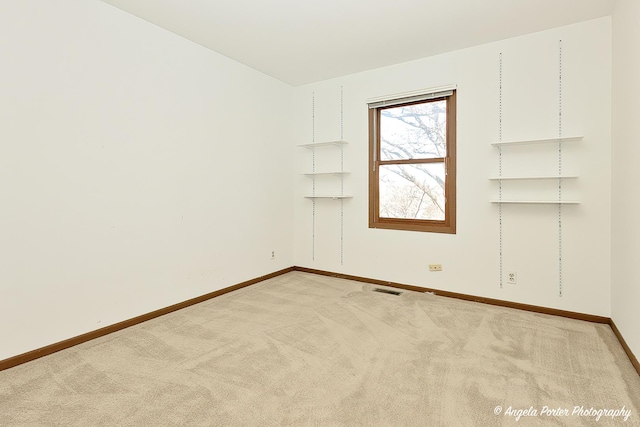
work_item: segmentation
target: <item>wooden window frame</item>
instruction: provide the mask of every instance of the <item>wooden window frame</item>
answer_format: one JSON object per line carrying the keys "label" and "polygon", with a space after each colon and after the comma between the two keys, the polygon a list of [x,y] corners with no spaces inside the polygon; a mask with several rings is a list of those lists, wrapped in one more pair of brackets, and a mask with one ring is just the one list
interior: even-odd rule
{"label": "wooden window frame", "polygon": [[[456,93],[454,89],[453,94],[423,101],[417,101],[397,104],[392,107],[375,107],[369,109],[369,228],[387,229],[456,234]],[[447,100],[447,153],[446,157],[434,158],[384,161],[380,160],[380,114],[383,109],[428,102],[440,101]],[[379,170],[381,165],[394,164],[415,164],[417,163],[444,163],[445,169],[445,219],[441,221],[433,220],[379,217]]]}

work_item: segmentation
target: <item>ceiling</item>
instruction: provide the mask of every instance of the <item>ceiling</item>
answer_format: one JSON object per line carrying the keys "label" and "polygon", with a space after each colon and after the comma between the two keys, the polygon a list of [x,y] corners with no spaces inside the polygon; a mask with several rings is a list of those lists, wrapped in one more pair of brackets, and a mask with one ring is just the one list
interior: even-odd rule
{"label": "ceiling", "polygon": [[610,15],[615,0],[321,0],[101,0],[291,85],[296,86],[412,60],[436,54]]}

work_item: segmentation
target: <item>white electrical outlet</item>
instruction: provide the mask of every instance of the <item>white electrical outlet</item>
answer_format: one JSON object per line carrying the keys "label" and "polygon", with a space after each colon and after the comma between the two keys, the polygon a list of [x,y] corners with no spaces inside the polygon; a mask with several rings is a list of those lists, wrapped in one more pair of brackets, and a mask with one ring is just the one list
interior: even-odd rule
{"label": "white electrical outlet", "polygon": [[272,251],[271,254],[271,260],[275,260],[275,251]]}
{"label": "white electrical outlet", "polygon": [[513,284],[514,286],[517,282],[517,273],[515,272],[506,272],[506,282],[509,284]]}
{"label": "white electrical outlet", "polygon": [[429,271],[433,271],[431,272],[438,271],[442,271],[442,264],[429,264]]}

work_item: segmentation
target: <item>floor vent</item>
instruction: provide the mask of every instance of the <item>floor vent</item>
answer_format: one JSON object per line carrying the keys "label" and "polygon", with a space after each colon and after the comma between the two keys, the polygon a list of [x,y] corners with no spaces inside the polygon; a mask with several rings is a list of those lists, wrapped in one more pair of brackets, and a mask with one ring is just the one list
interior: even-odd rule
{"label": "floor vent", "polygon": [[379,288],[374,288],[373,291],[376,292],[394,295],[399,295],[403,292],[399,291],[397,291]]}

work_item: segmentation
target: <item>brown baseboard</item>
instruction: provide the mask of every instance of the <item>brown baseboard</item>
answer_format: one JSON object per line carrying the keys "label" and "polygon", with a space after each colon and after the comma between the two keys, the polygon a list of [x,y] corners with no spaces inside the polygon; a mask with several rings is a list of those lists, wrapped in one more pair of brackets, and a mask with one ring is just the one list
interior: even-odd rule
{"label": "brown baseboard", "polygon": [[439,296],[443,296],[493,305],[552,315],[587,321],[597,323],[610,324],[610,318],[606,317],[556,309],[501,300],[470,295],[404,284],[368,278],[301,267],[294,267],[295,271],[305,272],[327,276],[352,280],[403,289],[420,292],[429,292]]}
{"label": "brown baseboard", "polygon": [[293,271],[294,267],[289,267],[269,274],[245,281],[235,285],[222,289],[191,299],[145,314],[111,325],[59,342],[25,353],[0,361],[0,371],[25,363],[56,352],[112,333],[161,316],[219,296],[265,280]]}
{"label": "brown baseboard", "polygon": [[640,363],[630,348],[627,344],[612,318],[609,323],[611,328],[618,339],[618,340],[626,353],[637,372],[640,376]]}

